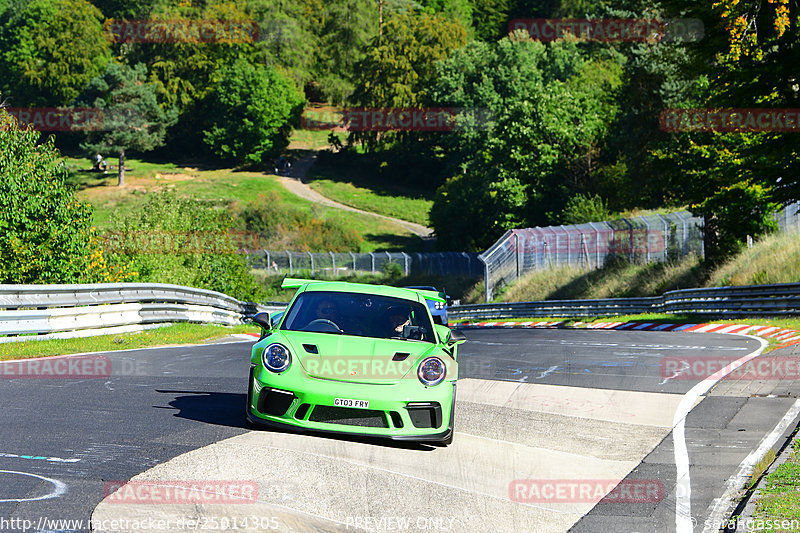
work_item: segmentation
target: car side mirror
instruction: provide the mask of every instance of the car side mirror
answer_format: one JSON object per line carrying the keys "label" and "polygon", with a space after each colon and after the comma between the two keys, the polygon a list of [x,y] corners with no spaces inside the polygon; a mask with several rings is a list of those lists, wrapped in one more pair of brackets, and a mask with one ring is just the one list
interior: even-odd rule
{"label": "car side mirror", "polygon": [[467,340],[466,336],[459,330],[451,330],[451,331],[446,344],[449,346],[454,346],[466,342]]}
{"label": "car side mirror", "polygon": [[272,330],[272,324],[270,318],[270,314],[266,312],[259,312],[252,317],[252,321],[259,325],[263,331]]}

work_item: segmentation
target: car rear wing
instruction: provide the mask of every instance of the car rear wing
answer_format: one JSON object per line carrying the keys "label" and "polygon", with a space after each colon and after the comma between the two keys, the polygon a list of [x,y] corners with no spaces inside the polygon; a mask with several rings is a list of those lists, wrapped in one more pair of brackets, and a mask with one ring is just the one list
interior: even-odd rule
{"label": "car rear wing", "polygon": [[439,291],[434,291],[418,289],[413,289],[405,288],[405,289],[416,293],[420,295],[427,300],[436,301],[446,303],[446,296],[443,292]]}
{"label": "car rear wing", "polygon": [[[282,282],[281,287],[283,289],[296,289],[308,284],[317,283],[323,283],[329,280],[318,280],[286,277]],[[424,298],[424,299],[446,303],[446,296],[443,292],[417,289],[402,288],[405,290],[418,294]]]}
{"label": "car rear wing", "polygon": [[299,288],[307,284],[324,282],[326,280],[315,280],[311,279],[293,278],[287,277],[282,281],[281,288],[284,289],[294,289]]}

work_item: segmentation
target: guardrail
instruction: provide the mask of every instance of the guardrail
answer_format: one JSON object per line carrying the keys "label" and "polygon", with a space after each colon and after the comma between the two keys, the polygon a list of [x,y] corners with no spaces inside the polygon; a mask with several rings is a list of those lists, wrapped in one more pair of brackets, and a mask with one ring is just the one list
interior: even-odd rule
{"label": "guardrail", "polygon": [[115,283],[109,284],[48,285],[0,285],[0,342],[10,342],[87,336],[135,331],[170,323],[183,322],[208,323],[227,325],[241,324],[243,320],[259,311],[268,311],[280,307],[243,302],[219,292],[175,285],[152,283],[137,284]]}
{"label": "guardrail", "polygon": [[560,318],[625,315],[630,314],[657,313],[675,314],[686,313],[714,316],[739,317],[754,316],[783,316],[800,315],[800,283],[744,286],[703,289],[689,289],[670,291],[660,297],[640,298],[620,298],[589,300],[562,300],[530,302],[497,303],[453,306],[448,309],[448,314],[451,319],[477,320],[528,317],[549,317]]}

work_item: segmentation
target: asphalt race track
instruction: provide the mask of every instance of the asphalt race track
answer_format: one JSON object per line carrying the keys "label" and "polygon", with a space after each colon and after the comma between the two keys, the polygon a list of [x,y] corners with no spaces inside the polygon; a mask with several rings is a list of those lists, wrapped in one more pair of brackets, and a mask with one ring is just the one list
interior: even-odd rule
{"label": "asphalt race track", "polygon": [[[68,380],[0,375],[0,531],[87,531],[90,517],[108,530],[144,530],[110,525],[110,520],[143,517],[151,519],[149,530],[370,531],[675,531],[689,519],[699,532],[740,464],[795,404],[794,382],[723,382],[696,399],[685,396],[701,380],[664,372],[664,361],[674,358],[736,359],[755,352],[761,345],[757,339],[733,335],[555,329],[466,329],[469,342],[461,346],[455,441],[450,447],[393,443],[371,439],[307,435],[246,429],[243,418],[251,341],[107,353],[101,356],[112,365],[107,375]],[[206,505],[117,502],[108,492],[135,476],[139,481],[169,484],[184,480],[238,480],[258,486],[257,502]],[[556,479],[563,486],[626,486],[632,493],[564,495],[545,501],[537,490]],[[676,467],[683,441],[687,448],[691,493],[676,498]],[[693,407],[686,420],[683,440],[673,432],[673,417],[683,401]],[[691,510],[676,522],[676,503]]]}

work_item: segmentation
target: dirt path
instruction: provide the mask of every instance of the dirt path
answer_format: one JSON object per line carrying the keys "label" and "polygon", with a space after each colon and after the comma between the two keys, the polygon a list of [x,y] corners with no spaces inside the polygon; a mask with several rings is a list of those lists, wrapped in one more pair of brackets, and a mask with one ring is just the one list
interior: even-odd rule
{"label": "dirt path", "polygon": [[432,238],[432,229],[419,224],[359,209],[339,203],[324,196],[314,190],[304,182],[306,174],[317,159],[317,153],[312,153],[298,160],[293,164],[290,176],[279,176],[281,182],[285,188],[297,196],[322,205],[369,215],[391,221],[401,226],[414,234],[424,238]]}

